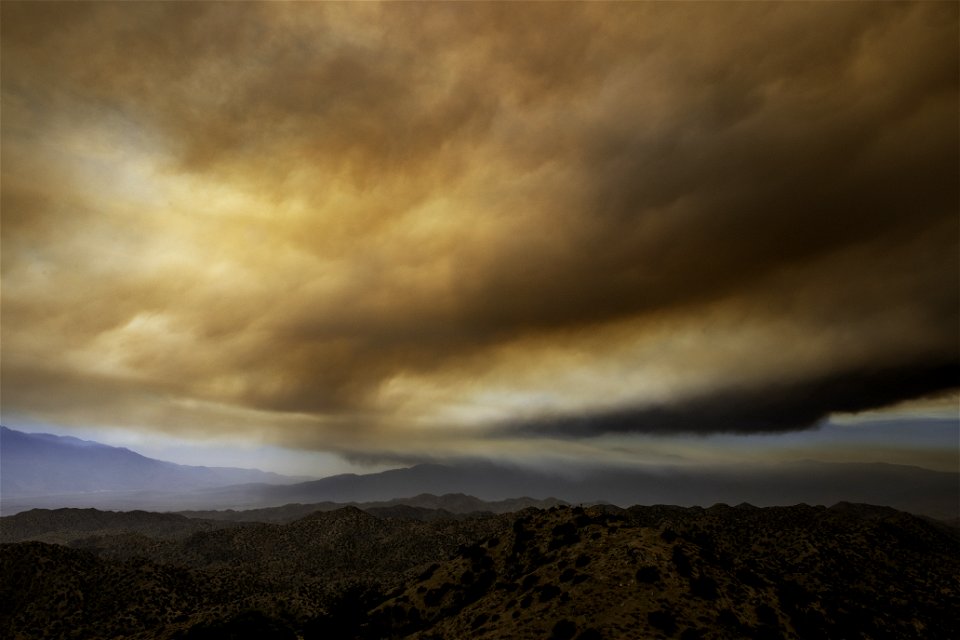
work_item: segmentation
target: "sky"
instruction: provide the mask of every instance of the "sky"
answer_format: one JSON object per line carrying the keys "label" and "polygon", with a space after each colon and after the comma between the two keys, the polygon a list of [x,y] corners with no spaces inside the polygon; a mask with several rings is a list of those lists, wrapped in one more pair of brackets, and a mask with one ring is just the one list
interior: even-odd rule
{"label": "sky", "polygon": [[881,461],[960,471],[960,249],[958,7],[957,3],[21,3],[0,5],[2,317],[2,420],[6,426],[89,437],[179,462],[229,464],[316,475],[470,457],[534,464],[737,464],[798,459]]}

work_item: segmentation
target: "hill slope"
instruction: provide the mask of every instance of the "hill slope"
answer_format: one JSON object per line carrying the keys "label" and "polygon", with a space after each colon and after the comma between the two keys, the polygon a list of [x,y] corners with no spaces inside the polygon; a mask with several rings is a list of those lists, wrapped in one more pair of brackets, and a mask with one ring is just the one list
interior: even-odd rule
{"label": "hill slope", "polygon": [[[85,511],[24,513],[6,519],[50,520],[49,526],[34,525],[49,534],[54,521],[79,528],[56,531],[63,538],[81,533],[66,546],[30,541],[0,545],[0,638],[109,638],[121,636],[169,638],[194,630],[194,635],[240,618],[245,633],[263,623],[259,637],[271,638],[302,626],[353,594],[371,593],[371,606],[382,599],[378,589],[396,587],[420,564],[443,561],[459,548],[491,536],[508,525],[510,516],[424,522],[411,520],[380,519],[350,507],[328,512],[318,512],[286,525],[219,522],[223,529],[209,529],[168,537],[145,535],[150,526],[186,526],[180,521],[207,523],[170,514],[117,514]],[[130,529],[83,536],[85,527],[124,525]],[[225,637],[221,628],[209,637]],[[242,617],[253,610],[253,619]]]}
{"label": "hill slope", "polygon": [[707,510],[636,506],[628,511],[609,509],[559,509],[520,516],[507,534],[462,551],[458,557],[428,572],[377,608],[359,631],[370,636],[396,634],[417,638],[661,638],[956,638],[960,630],[954,614],[960,604],[960,548],[956,534],[895,510],[842,504],[830,509],[802,506],[768,509],[716,507]]}
{"label": "hill slope", "polygon": [[0,542],[42,541],[52,543],[67,544],[80,538],[137,533],[157,539],[174,539],[186,537],[194,533],[251,524],[240,521],[189,518],[182,515],[141,511],[121,512],[65,508],[54,510],[36,509],[0,518]]}
{"label": "hill slope", "polygon": [[473,515],[484,513],[502,514],[521,510],[528,507],[547,508],[567,504],[563,501],[552,498],[537,500],[530,498],[518,498],[496,501],[485,501],[463,494],[445,494],[441,496],[430,494],[422,494],[408,498],[397,498],[389,501],[340,503],[336,502],[293,503],[280,506],[245,510],[231,510],[181,511],[180,513],[191,518],[200,518],[213,520],[287,523],[317,511],[328,511],[350,506],[354,506],[379,517],[400,517],[423,520]]}
{"label": "hill slope", "polygon": [[74,541],[75,548],[32,542],[0,545],[0,636],[14,638],[118,637],[199,639],[220,637],[327,638],[548,638],[560,640],[634,637],[653,638],[908,638],[943,639],[960,637],[955,611],[960,607],[960,537],[955,529],[888,508],[840,503],[832,508],[800,506],[770,508],[714,506],[708,509],[658,506],[531,509],[503,516],[429,522],[376,518],[352,508],[316,513],[286,525],[265,524],[198,532],[183,538],[161,540],[142,535],[102,535]]}

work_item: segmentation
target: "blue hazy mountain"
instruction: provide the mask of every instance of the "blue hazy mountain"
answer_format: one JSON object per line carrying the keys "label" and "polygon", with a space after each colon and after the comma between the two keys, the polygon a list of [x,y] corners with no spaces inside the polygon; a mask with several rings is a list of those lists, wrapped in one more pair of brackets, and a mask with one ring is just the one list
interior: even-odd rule
{"label": "blue hazy mountain", "polygon": [[806,504],[831,505],[843,501],[881,505],[940,518],[957,519],[960,502],[960,474],[886,463],[832,463],[805,461],[784,464],[713,468],[672,466],[620,468],[614,467],[588,467],[556,473],[483,461],[462,461],[446,464],[426,464],[369,474],[343,474],[310,481],[249,469],[186,466],[148,458],[129,450],[73,438],[43,434],[28,434],[4,428],[0,440],[0,475],[4,516],[31,508],[88,507],[131,510],[248,509],[294,504],[390,501],[425,494],[466,494],[488,502],[528,496],[535,499],[556,498],[572,503],[610,503],[626,507],[637,504],[671,504],[685,506],[750,503],[759,506]]}
{"label": "blue hazy mountain", "polygon": [[815,461],[802,461],[783,464],[728,468],[650,467],[621,468],[581,468],[574,474],[557,474],[532,469],[497,465],[487,462],[462,462],[454,465],[428,464],[365,475],[346,474],[284,486],[250,485],[202,490],[212,504],[274,505],[328,501],[341,502],[368,502],[429,493],[462,493],[490,501],[526,496],[539,499],[554,497],[572,503],[611,503],[625,507],[638,504],[665,504],[706,507],[718,503],[737,504],[745,502],[760,506],[807,504],[832,505],[841,501],[881,505],[940,518],[957,518],[960,507],[960,474],[885,463],[830,463]]}
{"label": "blue hazy mountain", "polygon": [[150,458],[127,449],[71,437],[40,433],[26,433],[0,426],[0,488],[4,500],[34,496],[112,492],[148,491],[179,492],[211,487],[254,482],[266,484],[296,482],[303,479],[258,470],[220,467],[187,466]]}

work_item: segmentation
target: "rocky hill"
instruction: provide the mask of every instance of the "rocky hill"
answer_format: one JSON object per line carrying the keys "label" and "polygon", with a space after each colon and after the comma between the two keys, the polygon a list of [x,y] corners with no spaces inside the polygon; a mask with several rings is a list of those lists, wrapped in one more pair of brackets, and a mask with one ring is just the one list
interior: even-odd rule
{"label": "rocky hill", "polygon": [[708,509],[660,506],[527,509],[513,514],[432,521],[378,518],[354,508],[315,513],[285,525],[260,523],[161,538],[134,532],[91,536],[72,541],[71,547],[33,542],[0,545],[0,636],[7,638],[298,638],[548,638],[589,640],[599,638],[960,638],[960,536],[955,528],[887,508],[840,504],[830,508],[804,506],[767,508],[715,506]]}
{"label": "rocky hill", "polygon": [[237,597],[245,597],[232,582],[225,584],[208,576],[177,567],[156,565],[146,561],[106,562],[89,553],[62,546],[37,542],[0,545],[0,636],[14,640],[38,638],[85,638],[152,637],[154,629],[174,629],[187,623],[198,611],[217,616],[222,605]]}
{"label": "rocky hill", "polygon": [[[426,520],[376,517],[352,506],[335,510],[317,512],[288,524],[196,520],[173,514],[98,512],[94,510],[67,510],[27,512],[3,519],[5,537],[63,539],[65,546],[29,542],[0,545],[0,570],[4,579],[0,599],[0,637],[24,638],[47,637],[107,637],[135,634],[132,624],[141,637],[168,637],[194,629],[216,628],[241,616],[244,630],[257,625],[242,616],[254,611],[254,619],[268,619],[270,629],[298,629],[351,594],[370,593],[371,606],[383,598],[381,590],[398,587],[420,565],[444,561],[459,548],[494,535],[508,526],[512,516],[483,516]],[[116,600],[116,616],[105,614],[99,600]],[[64,606],[82,609],[62,616]],[[69,621],[54,625],[54,618]],[[210,632],[222,638],[223,630]]]}
{"label": "rocky hill", "polygon": [[213,520],[288,523],[317,511],[328,511],[350,506],[359,508],[378,517],[391,518],[399,517],[426,520],[484,514],[500,514],[514,512],[528,507],[547,508],[568,504],[555,498],[537,499],[526,497],[495,501],[486,501],[461,493],[440,495],[421,494],[408,498],[398,498],[386,501],[339,503],[341,502],[295,503],[274,507],[243,510],[229,510],[179,511],[182,516]]}
{"label": "rocky hill", "polygon": [[529,507],[546,508],[567,504],[557,499],[535,500],[527,497],[488,503],[464,494],[448,494],[441,496],[422,494],[409,498],[367,503],[339,503],[289,504],[284,506],[249,510],[187,511],[176,513],[159,513],[144,511],[106,511],[90,508],[35,509],[0,518],[0,542],[16,542],[28,540],[66,544],[81,538],[137,533],[156,539],[182,538],[194,533],[264,523],[287,524],[321,511],[334,511],[352,506],[381,519],[402,519],[427,521],[474,518],[512,512]]}
{"label": "rocky hill", "polygon": [[38,509],[22,512],[15,515],[0,518],[0,542],[16,542],[30,540],[66,544],[81,537],[100,536],[134,533],[142,534],[158,539],[181,538],[197,532],[239,526],[247,523],[240,521],[197,519],[177,514],[140,511],[120,512],[65,508],[52,510]]}
{"label": "rocky hill", "polygon": [[960,543],[954,531],[890,509],[842,505],[829,509],[800,506],[787,508],[715,507],[707,510],[639,506],[626,511],[613,509],[561,509],[520,515],[507,534],[462,551],[458,557],[425,573],[376,609],[368,626],[373,636],[387,632],[418,638],[683,638],[956,638],[960,627],[953,614],[960,605]]}
{"label": "rocky hill", "polygon": [[144,558],[166,565],[180,565],[195,569],[232,570],[241,568],[275,584],[287,586],[319,579],[329,584],[347,581],[381,584],[395,581],[407,570],[425,562],[443,560],[461,546],[473,543],[504,529],[510,517],[480,517],[463,520],[453,519],[428,521],[378,518],[354,507],[346,507],[335,511],[317,512],[287,525],[252,523],[242,526],[199,532],[182,539],[156,540],[143,536],[115,535],[94,536],[74,540],[69,546],[93,552],[100,557],[123,561]]}

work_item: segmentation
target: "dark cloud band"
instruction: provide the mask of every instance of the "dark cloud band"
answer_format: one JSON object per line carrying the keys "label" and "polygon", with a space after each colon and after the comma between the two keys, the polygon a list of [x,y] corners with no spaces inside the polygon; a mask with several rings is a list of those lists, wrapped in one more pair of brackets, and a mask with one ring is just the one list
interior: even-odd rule
{"label": "dark cloud band", "polygon": [[936,365],[923,365],[884,370],[871,369],[845,372],[796,384],[777,384],[751,389],[735,389],[704,396],[680,400],[674,404],[622,409],[579,415],[543,418],[501,428],[497,435],[508,435],[572,438],[596,437],[601,435],[638,433],[660,435],[730,433],[774,433],[812,428],[833,413],[862,411],[957,388],[960,384],[960,366],[954,361]]}

